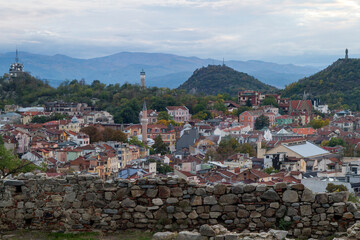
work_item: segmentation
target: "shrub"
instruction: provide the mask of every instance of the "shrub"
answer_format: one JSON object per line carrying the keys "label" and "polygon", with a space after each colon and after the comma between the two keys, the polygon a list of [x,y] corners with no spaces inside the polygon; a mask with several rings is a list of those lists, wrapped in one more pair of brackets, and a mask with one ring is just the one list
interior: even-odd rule
{"label": "shrub", "polygon": [[335,192],[348,191],[347,187],[342,184],[338,185],[332,184],[334,183],[329,183],[326,188],[326,190],[330,193]]}

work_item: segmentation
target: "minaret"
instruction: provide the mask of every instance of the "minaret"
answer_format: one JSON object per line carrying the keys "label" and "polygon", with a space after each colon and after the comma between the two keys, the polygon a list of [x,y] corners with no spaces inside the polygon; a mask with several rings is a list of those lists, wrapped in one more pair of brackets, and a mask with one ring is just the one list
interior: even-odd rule
{"label": "minaret", "polygon": [[141,88],[145,88],[145,73],[143,69],[142,70],[140,73],[141,87]]}
{"label": "minaret", "polygon": [[148,122],[147,113],[146,102],[144,101],[142,112],[141,124],[142,126],[142,141],[145,145],[147,142],[147,126]]}

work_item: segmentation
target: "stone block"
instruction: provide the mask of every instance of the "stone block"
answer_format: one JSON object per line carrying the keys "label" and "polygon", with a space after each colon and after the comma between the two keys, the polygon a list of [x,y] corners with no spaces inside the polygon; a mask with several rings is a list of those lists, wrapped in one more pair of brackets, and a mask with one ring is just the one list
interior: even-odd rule
{"label": "stone block", "polygon": [[214,194],[218,195],[222,195],[226,193],[227,187],[225,184],[216,184],[214,187]]}
{"label": "stone block", "polygon": [[234,204],[238,202],[238,198],[237,195],[233,194],[225,194],[227,195],[222,195],[219,199],[219,204],[222,205],[229,205]]}
{"label": "stone block", "polygon": [[277,192],[272,189],[270,189],[268,190],[261,195],[261,199],[269,201],[279,201],[280,199],[280,198]]}
{"label": "stone block", "polygon": [[282,200],[285,202],[291,202],[289,203],[298,202],[299,199],[297,191],[291,190],[286,190],[283,194]]}

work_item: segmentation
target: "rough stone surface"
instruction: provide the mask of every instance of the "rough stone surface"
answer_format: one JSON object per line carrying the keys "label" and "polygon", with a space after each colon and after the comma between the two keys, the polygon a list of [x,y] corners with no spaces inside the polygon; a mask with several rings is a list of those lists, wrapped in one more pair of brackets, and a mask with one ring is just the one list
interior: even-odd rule
{"label": "rough stone surface", "polygon": [[202,225],[199,230],[199,231],[202,236],[213,237],[217,234],[216,233],[214,229],[210,226],[206,224],[204,225]]}
{"label": "rough stone surface", "polygon": [[204,204],[207,205],[214,205],[218,203],[215,196],[208,196],[204,198]]}
{"label": "rough stone surface", "polygon": [[303,193],[301,197],[301,201],[306,202],[314,202],[315,200],[315,195],[312,191],[308,189],[304,189]]}
{"label": "rough stone surface", "polygon": [[273,201],[277,201],[281,199],[280,198],[278,194],[272,189],[270,189],[268,190],[261,195],[261,198],[265,200]]}
{"label": "rough stone surface", "polygon": [[[248,234],[253,231],[265,231],[260,234],[262,238],[275,239],[274,235],[267,231],[271,228],[280,228],[280,224],[290,223],[288,237],[300,238],[304,235],[306,238],[332,235],[337,232],[343,232],[360,218],[357,204],[346,202],[347,193],[326,193],[314,194],[300,184],[292,184],[278,183],[273,186],[269,186],[261,184],[241,184],[234,186],[220,184],[213,186],[199,185],[193,182],[187,182],[183,179],[159,178],[140,179],[135,182],[117,179],[105,182],[94,176],[82,175],[69,175],[62,178],[48,178],[43,175],[21,175],[21,180],[14,180],[10,183],[6,180],[0,180],[0,231],[11,231],[17,229],[31,229],[45,231],[99,231],[110,232],[127,229],[139,229],[146,231],[198,230],[202,226],[202,232],[208,231],[207,236],[191,233],[188,237],[204,237],[208,240],[221,239],[235,239],[240,238],[239,234],[225,232],[219,227],[213,227],[223,225],[229,229]],[[250,235],[242,235],[241,238],[253,237]]]}
{"label": "rough stone surface", "polygon": [[297,191],[291,190],[286,190],[283,194],[282,200],[285,202],[291,202],[289,203],[298,202],[299,198],[298,200],[298,195]]}
{"label": "rough stone surface", "polygon": [[177,234],[174,232],[158,232],[154,234],[152,239],[155,240],[172,240],[176,238]]}
{"label": "rough stone surface", "polygon": [[201,240],[202,238],[201,239],[201,234],[197,232],[181,231],[183,232],[179,232],[179,234],[177,236],[176,240]]}
{"label": "rough stone surface", "polygon": [[214,194],[219,195],[221,195],[226,193],[226,189],[227,189],[226,185],[222,184],[218,184],[214,186]]}
{"label": "rough stone surface", "polygon": [[222,205],[226,205],[233,204],[237,203],[238,199],[238,197],[234,194],[226,194],[228,195],[224,195],[220,196],[219,201],[220,204]]}

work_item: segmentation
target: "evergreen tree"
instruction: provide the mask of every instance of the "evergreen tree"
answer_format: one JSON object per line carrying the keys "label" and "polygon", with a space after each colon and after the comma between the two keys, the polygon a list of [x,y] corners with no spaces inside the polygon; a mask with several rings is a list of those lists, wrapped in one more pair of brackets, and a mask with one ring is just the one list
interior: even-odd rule
{"label": "evergreen tree", "polygon": [[266,116],[262,114],[263,115],[260,115],[257,119],[256,117],[255,124],[255,129],[258,130],[259,130],[265,127],[268,127],[270,123],[269,119],[270,118]]}
{"label": "evergreen tree", "polygon": [[153,148],[155,153],[160,153],[158,154],[164,155],[168,153],[169,153],[169,148],[167,144],[163,142],[161,135],[159,135],[155,138],[155,142],[152,147]]}

